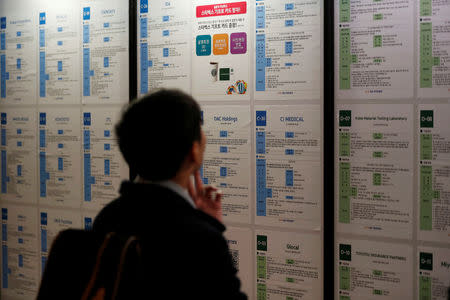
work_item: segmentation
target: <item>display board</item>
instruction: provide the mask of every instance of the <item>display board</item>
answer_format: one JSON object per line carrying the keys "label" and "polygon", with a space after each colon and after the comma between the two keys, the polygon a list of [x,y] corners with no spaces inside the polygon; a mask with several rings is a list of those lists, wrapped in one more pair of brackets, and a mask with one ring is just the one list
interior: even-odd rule
{"label": "display board", "polygon": [[449,144],[450,72],[448,54],[450,50],[450,5],[447,1],[411,0],[376,1],[368,0],[358,1],[336,0],[334,11],[335,60],[334,64],[335,88],[335,248],[335,300],[360,299],[447,299],[450,276],[448,272],[448,252],[450,248],[449,214],[450,176]]}
{"label": "display board", "polygon": [[136,0],[138,31],[138,94],[143,95],[162,87],[177,88],[192,94],[201,104],[204,131],[207,139],[204,163],[201,172],[203,182],[220,188],[223,193],[223,217],[228,229],[226,233],[232,256],[236,263],[244,290],[251,299],[323,299],[323,186],[323,95],[322,91],[323,83],[323,2],[318,0],[309,1],[265,0],[240,1],[220,0],[178,0],[166,1]]}
{"label": "display board", "polygon": [[[160,87],[179,88],[200,101],[207,146],[201,174],[204,183],[213,185],[223,190],[223,217],[227,227],[226,238],[244,290],[251,299],[324,299],[328,292],[323,279],[334,269],[334,298],[339,300],[358,299],[446,299],[450,282],[449,266],[450,236],[450,65],[450,4],[445,1],[421,0],[362,1],[334,0],[334,32],[324,32],[325,14],[330,6],[322,0],[172,0],[168,1],[138,0],[125,1],[113,0],[17,0],[0,2],[0,203],[2,214],[1,299],[34,299],[52,240],[60,230],[67,228],[90,228],[97,212],[116,196],[121,181],[128,177],[129,171],[118,150],[113,129],[123,106],[136,93],[140,97]],[[325,201],[324,169],[325,145],[325,123],[334,128],[334,266],[325,266],[326,239],[324,213],[331,205]],[[328,70],[335,79],[326,83],[324,45],[334,37],[334,69]],[[324,97],[330,88],[335,92],[334,121],[324,119],[327,104]]]}
{"label": "display board", "polygon": [[59,231],[68,228],[90,228],[97,213],[105,204],[117,197],[121,180],[129,178],[129,171],[119,152],[114,133],[114,124],[118,119],[123,105],[129,102],[129,3],[121,1],[101,0],[80,1],[76,0],[65,1],[35,0],[0,1],[0,62],[1,80],[0,85],[1,179],[0,204],[2,213],[1,299],[35,299],[41,278],[52,242]]}

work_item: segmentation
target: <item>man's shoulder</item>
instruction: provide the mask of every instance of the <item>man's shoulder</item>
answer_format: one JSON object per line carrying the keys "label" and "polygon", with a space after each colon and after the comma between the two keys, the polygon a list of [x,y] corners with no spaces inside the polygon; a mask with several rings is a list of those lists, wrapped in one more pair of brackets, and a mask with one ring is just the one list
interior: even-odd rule
{"label": "man's shoulder", "polygon": [[221,234],[225,229],[223,225],[213,218],[194,208],[184,199],[176,193],[167,188],[161,186],[149,184],[139,184],[128,182],[123,182],[120,191],[120,197],[112,201],[101,210],[95,219],[94,224],[94,230],[108,231],[108,230],[128,228],[128,226],[138,230],[137,226],[141,226],[143,231],[150,231],[151,226],[158,226],[159,229],[164,231],[174,229],[184,232],[197,233],[201,231],[204,233]]}

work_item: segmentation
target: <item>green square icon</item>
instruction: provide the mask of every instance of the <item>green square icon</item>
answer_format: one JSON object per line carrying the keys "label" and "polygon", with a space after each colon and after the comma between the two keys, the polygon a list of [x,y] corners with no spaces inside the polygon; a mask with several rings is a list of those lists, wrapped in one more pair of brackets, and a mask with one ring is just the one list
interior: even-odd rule
{"label": "green square icon", "polygon": [[339,244],[339,259],[345,261],[351,261],[351,245],[343,244]]}
{"label": "green square icon", "polygon": [[420,113],[420,127],[423,128],[433,128],[433,110],[421,110]]}
{"label": "green square icon", "polygon": [[374,48],[378,47],[382,47],[382,36],[380,35],[375,35],[373,38],[373,46]]}
{"label": "green square icon", "polygon": [[342,127],[351,127],[351,110],[340,110],[339,113],[339,126]]}
{"label": "green square icon", "polygon": [[257,235],[257,250],[262,251],[267,251],[267,236],[261,235]]}
{"label": "green square icon", "polygon": [[230,79],[230,68],[220,68],[219,71],[219,80],[222,81],[229,81]]}
{"label": "green square icon", "polygon": [[419,259],[420,257],[420,270],[425,270],[432,271],[433,269],[433,257],[432,253],[430,253],[420,252]]}

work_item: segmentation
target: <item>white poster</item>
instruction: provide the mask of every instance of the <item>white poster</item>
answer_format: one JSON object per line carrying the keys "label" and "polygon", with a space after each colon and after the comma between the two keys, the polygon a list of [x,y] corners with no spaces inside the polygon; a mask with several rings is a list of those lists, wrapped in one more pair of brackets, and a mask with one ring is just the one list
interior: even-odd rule
{"label": "white poster", "polygon": [[205,106],[202,111],[203,127],[207,143],[201,175],[205,184],[213,185],[222,191],[222,209],[224,220],[245,223],[250,223],[250,199],[249,195],[250,177],[250,108],[241,106]]}
{"label": "white poster", "polygon": [[80,211],[68,211],[62,210],[48,209],[40,208],[40,245],[41,267],[40,265],[41,274],[43,274],[53,242],[57,236],[60,231],[71,228],[74,229],[81,229],[81,218]]}
{"label": "white poster", "polygon": [[319,234],[315,235],[309,234],[300,234],[289,232],[256,231],[256,287],[257,299],[262,300],[277,299],[275,300],[294,299],[303,299],[307,300],[322,299],[323,292],[322,255],[320,250],[322,242]]}
{"label": "white poster", "polygon": [[337,99],[378,99],[409,98],[413,96],[414,64],[413,13],[413,0],[375,1],[370,0],[354,1],[336,1],[335,3],[335,16],[337,25],[335,29],[335,82]]}
{"label": "white poster", "polygon": [[418,136],[418,163],[418,201],[418,235],[419,239],[424,240],[440,242],[450,242],[450,123],[449,119],[450,109],[450,104],[445,104],[433,105],[419,105],[418,120],[419,125]]}
{"label": "white poster", "polygon": [[114,126],[120,117],[120,107],[104,109],[96,108],[89,109],[84,107],[83,114],[83,134],[83,140],[82,144],[83,152],[82,162],[83,174],[83,190],[82,203],[83,208],[93,209],[98,210],[117,197],[121,182],[129,177],[129,169],[120,152],[115,135]]}
{"label": "white poster", "polygon": [[335,150],[337,152],[335,190],[336,206],[338,210],[337,219],[337,231],[342,232],[403,238],[412,238],[413,176],[413,105],[374,105],[337,105],[338,121],[338,133]]}
{"label": "white poster", "polygon": [[253,88],[250,84],[250,44],[251,38],[249,29],[251,6],[248,1],[212,0],[193,0],[194,19],[192,43],[192,95],[200,100],[250,100],[249,91]]}
{"label": "white poster", "polygon": [[418,284],[416,292],[418,300],[422,300],[426,299],[433,300],[447,300],[449,295],[450,277],[450,249],[423,247],[419,247],[417,255],[418,271],[417,277],[418,279]]}
{"label": "white poster", "polygon": [[69,103],[73,104],[80,103],[81,82],[80,53],[80,30],[79,22],[80,14],[78,13],[79,5],[76,1],[58,1],[46,0],[39,3],[40,8],[39,11],[37,37],[38,35],[38,54],[39,60],[38,71],[38,102],[56,104]]}
{"label": "white poster", "polygon": [[66,108],[63,110],[53,108],[39,111],[38,143],[39,193],[39,204],[52,205],[50,206],[80,207],[81,191],[81,156],[81,147],[80,140],[81,134],[80,113],[79,109],[73,108]]}
{"label": "white poster", "polygon": [[19,206],[2,206],[2,259],[1,270],[2,274],[1,287],[2,299],[34,299],[38,290],[40,277],[39,278],[38,230],[37,209],[31,207]]}
{"label": "white poster", "polygon": [[34,104],[36,101],[36,37],[35,31],[37,22],[37,15],[32,9],[11,9],[13,1],[9,3],[2,3],[0,9],[0,100],[2,103],[15,104]]}
{"label": "white poster", "polygon": [[128,103],[129,95],[129,45],[128,2],[124,2],[119,0],[83,0],[81,4],[82,26],[81,25],[82,59],[82,102],[90,104],[97,103],[105,104],[116,103]]}
{"label": "white poster", "polygon": [[190,94],[191,88],[191,69],[190,65],[191,49],[192,20],[191,16],[192,10],[192,1],[188,0],[157,1],[137,0],[139,6],[138,17],[138,94],[143,95],[157,88],[178,88]]}
{"label": "white poster", "polygon": [[241,282],[241,289],[248,297],[248,299],[254,299],[253,294],[253,280],[252,257],[253,235],[251,230],[247,228],[228,227],[224,234],[228,244],[233,262],[235,266],[238,271],[237,275]]}
{"label": "white poster", "polygon": [[450,3],[447,1],[440,1],[422,0],[416,1],[418,16],[416,16],[417,35],[416,39],[417,63],[418,71],[417,69],[418,95],[421,98],[450,98],[450,28],[448,24],[450,12]]}
{"label": "white poster", "polygon": [[321,43],[321,1],[317,0],[310,1],[268,0],[255,0],[255,26],[256,30],[255,39],[255,100],[305,99],[319,99],[320,94],[322,48]]}
{"label": "white poster", "polygon": [[7,108],[0,111],[1,121],[0,127],[1,133],[1,144],[0,142],[1,158],[0,164],[1,170],[1,199],[9,201],[27,203],[29,204],[37,202],[37,180],[36,175],[37,167],[36,144],[36,112],[32,109],[17,109]]}
{"label": "white poster", "polygon": [[256,106],[256,138],[255,142],[256,160],[256,218],[255,223],[261,225],[271,225],[296,228],[300,227],[318,230],[321,228],[321,210],[322,194],[321,183],[322,177],[320,148],[321,150],[321,137],[320,110],[318,105],[305,105],[301,106]]}
{"label": "white poster", "polygon": [[348,240],[338,239],[336,244],[335,269],[335,282],[338,292],[335,299],[347,300],[350,299],[367,300],[372,299],[413,299],[413,254],[411,246],[402,244],[385,243],[362,240]]}

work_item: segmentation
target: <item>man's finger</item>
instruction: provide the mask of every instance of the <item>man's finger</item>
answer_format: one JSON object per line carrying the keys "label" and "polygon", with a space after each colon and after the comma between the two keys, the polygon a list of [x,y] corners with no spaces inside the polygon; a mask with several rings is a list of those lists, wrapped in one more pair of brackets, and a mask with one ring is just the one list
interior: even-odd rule
{"label": "man's finger", "polygon": [[217,190],[216,192],[215,201],[216,202],[220,203],[221,201],[222,196],[222,192],[221,190]]}
{"label": "man's finger", "polygon": [[188,190],[189,194],[194,201],[195,203],[197,199],[197,195],[193,185],[192,181],[189,181]]}
{"label": "man's finger", "polygon": [[203,185],[199,170],[198,169],[195,173],[194,177],[195,179],[195,183],[196,191],[197,195],[202,195],[203,193]]}
{"label": "man's finger", "polygon": [[215,201],[214,200],[216,199],[212,197],[213,193],[217,190],[216,188],[211,186],[208,186],[204,188],[204,193],[206,194],[204,194],[207,199]]}

